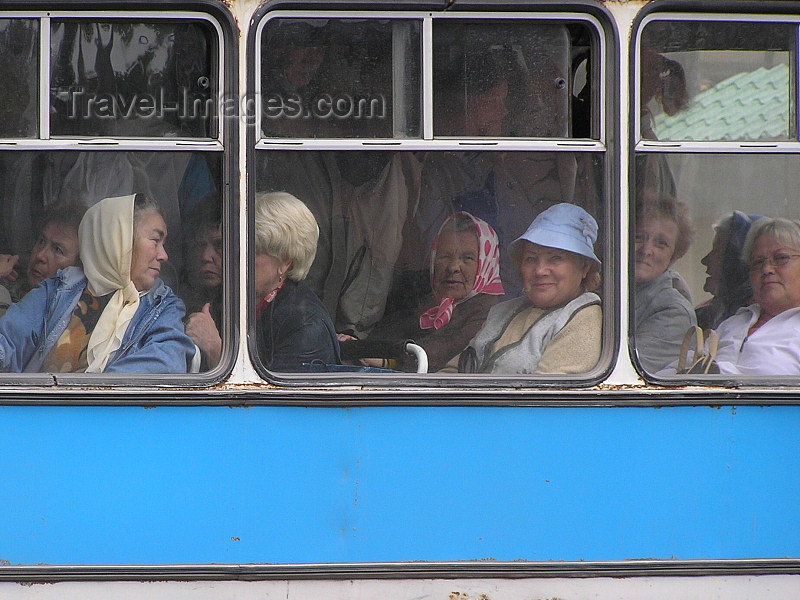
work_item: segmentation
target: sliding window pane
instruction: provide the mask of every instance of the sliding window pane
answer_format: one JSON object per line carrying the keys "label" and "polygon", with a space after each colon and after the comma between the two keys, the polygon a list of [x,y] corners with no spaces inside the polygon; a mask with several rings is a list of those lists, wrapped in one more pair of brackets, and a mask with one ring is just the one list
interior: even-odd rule
{"label": "sliding window pane", "polygon": [[94,21],[61,20],[51,23],[51,135],[57,136],[164,137],[208,138],[216,136],[216,107],[218,75],[216,65],[216,34],[210,25],[200,22],[149,21]]}

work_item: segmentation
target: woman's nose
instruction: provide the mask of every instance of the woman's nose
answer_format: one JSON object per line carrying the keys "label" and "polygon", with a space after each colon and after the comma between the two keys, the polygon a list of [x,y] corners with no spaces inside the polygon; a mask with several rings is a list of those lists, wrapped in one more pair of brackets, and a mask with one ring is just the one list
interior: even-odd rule
{"label": "woman's nose", "polygon": [[448,273],[454,273],[459,271],[461,267],[460,261],[456,260],[451,260],[446,263],[445,268]]}
{"label": "woman's nose", "polygon": [[534,266],[534,273],[537,275],[542,275],[546,273],[548,269],[548,268],[545,262],[541,261],[537,261]]}

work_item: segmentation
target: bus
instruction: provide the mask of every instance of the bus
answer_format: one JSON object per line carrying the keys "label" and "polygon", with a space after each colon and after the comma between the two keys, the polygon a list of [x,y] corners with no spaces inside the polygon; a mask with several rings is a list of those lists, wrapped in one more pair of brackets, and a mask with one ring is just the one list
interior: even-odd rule
{"label": "bus", "polygon": [[[148,0],[5,0],[0,8],[0,305],[0,508],[0,598],[12,600],[96,598],[394,600],[782,599],[800,597],[800,372],[792,317],[800,305],[800,274],[793,278],[800,237],[800,3],[793,0]],[[175,309],[172,324],[125,342],[147,303]],[[70,272],[84,279],[62,322],[52,311]],[[101,289],[100,247],[113,249],[123,281]],[[135,269],[149,241],[148,285]],[[495,333],[488,327],[511,307],[515,311]],[[150,352],[141,364],[122,355]]]}

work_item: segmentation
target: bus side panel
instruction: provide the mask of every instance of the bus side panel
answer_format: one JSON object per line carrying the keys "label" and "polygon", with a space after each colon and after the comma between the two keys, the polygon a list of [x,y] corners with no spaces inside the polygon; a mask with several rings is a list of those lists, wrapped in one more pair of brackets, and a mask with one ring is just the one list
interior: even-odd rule
{"label": "bus side panel", "polygon": [[0,582],[0,597],[6,600],[217,600],[234,598],[238,600],[351,600],[379,598],[383,600],[410,600],[422,598],[434,600],[659,600],[670,599],[691,600],[784,600],[797,597],[800,586],[800,575],[766,575],[760,576],[661,577],[608,578],[474,579],[320,580],[149,582],[112,581],[94,582],[66,582],[44,585],[23,586],[16,583]]}
{"label": "bus side panel", "polygon": [[0,409],[0,507],[0,559],[14,565],[59,564],[107,564],[302,563],[475,560],[586,561],[638,559],[727,559],[800,557],[800,511],[800,407],[548,408],[443,408],[161,407],[147,409],[136,407],[7,407]]}

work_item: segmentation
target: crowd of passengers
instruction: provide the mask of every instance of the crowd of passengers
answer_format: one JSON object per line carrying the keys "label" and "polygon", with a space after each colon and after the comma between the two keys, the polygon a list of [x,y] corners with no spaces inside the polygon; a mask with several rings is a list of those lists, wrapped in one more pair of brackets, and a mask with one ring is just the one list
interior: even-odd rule
{"label": "crowd of passengers", "polygon": [[[0,366],[7,372],[179,373],[216,366],[221,350],[222,241],[218,213],[203,215],[194,226],[190,294],[183,301],[159,278],[166,259],[167,226],[156,202],[142,194],[104,199],[86,210],[70,206],[55,206],[48,212],[22,277],[16,275],[17,256],[0,255],[0,267],[6,311],[0,322]],[[519,237],[503,249],[492,224],[465,211],[456,211],[440,224],[429,251],[430,289],[416,302],[385,315],[363,340],[413,340],[428,352],[430,373],[569,374],[589,372],[599,361],[602,344],[601,262],[596,251],[598,228],[594,217],[576,204],[558,203],[540,212]],[[686,283],[672,267],[691,244],[692,227],[682,203],[665,198],[638,208],[635,222],[634,331],[636,359],[648,373],[675,374],[687,331],[696,325],[717,331],[720,340],[713,360],[719,373],[792,375],[800,372],[800,223],[789,219],[760,217],[735,211],[716,224],[712,251],[701,261],[709,274],[704,287],[713,299],[694,308]],[[301,372],[313,364],[342,365],[341,349],[357,340],[353,333],[337,331],[325,304],[304,282],[318,251],[319,224],[303,201],[285,192],[258,193],[255,208],[255,279],[258,353],[266,369],[277,372]],[[391,372],[417,370],[415,357],[395,359],[368,357],[352,362],[352,367]],[[501,275],[500,256],[507,251],[519,277],[522,293],[509,297]]]}

